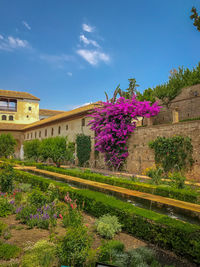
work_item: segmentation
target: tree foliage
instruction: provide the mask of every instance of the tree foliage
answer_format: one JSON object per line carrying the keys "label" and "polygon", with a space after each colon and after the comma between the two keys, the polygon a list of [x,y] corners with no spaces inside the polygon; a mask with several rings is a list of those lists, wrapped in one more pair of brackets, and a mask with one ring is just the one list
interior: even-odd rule
{"label": "tree foliage", "polygon": [[197,29],[199,32],[200,30],[200,17],[198,13],[196,8],[194,7],[192,7],[191,11],[192,15],[189,17],[193,20],[193,24]]}
{"label": "tree foliage", "polygon": [[15,151],[16,141],[12,135],[10,134],[1,134],[0,137],[0,157],[4,157],[8,158],[8,157],[13,155]]}
{"label": "tree foliage", "polygon": [[84,166],[84,164],[88,162],[90,158],[91,148],[91,141],[90,136],[87,136],[83,134],[78,134],[76,138],[77,152],[78,161],[80,166]]}
{"label": "tree foliage", "polygon": [[25,141],[24,144],[24,155],[26,159],[31,160],[38,161],[40,155],[39,151],[41,142],[39,139],[34,139],[36,140]]}
{"label": "tree foliage", "polygon": [[138,93],[138,99],[143,101],[144,100],[151,101],[152,103],[155,102],[156,98],[161,100],[163,105],[164,104],[168,107],[173,99],[178,95],[179,95],[184,87],[191,86],[200,83],[200,62],[195,68],[191,69],[191,70],[187,68],[179,67],[178,70],[174,70],[170,72],[169,80],[165,83],[157,86],[156,87],[151,89],[151,88],[146,89],[143,93]]}
{"label": "tree foliage", "polygon": [[45,161],[48,159],[50,159],[55,163],[58,168],[64,160],[71,160],[71,159],[73,156],[72,151],[68,146],[67,142],[67,138],[63,137],[53,137],[51,138],[47,138],[42,140],[41,143],[39,150],[39,153],[42,159]]}

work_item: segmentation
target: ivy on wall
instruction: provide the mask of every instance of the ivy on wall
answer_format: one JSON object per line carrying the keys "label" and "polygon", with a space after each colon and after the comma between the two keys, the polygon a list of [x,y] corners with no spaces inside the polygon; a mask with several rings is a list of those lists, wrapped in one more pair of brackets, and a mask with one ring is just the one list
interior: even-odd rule
{"label": "ivy on wall", "polygon": [[91,146],[91,141],[90,136],[87,136],[83,134],[78,134],[76,138],[77,151],[78,163],[79,161],[79,166],[84,166],[84,164],[88,162],[90,158]]}
{"label": "ivy on wall", "polygon": [[191,139],[188,137],[178,136],[174,136],[170,138],[162,137],[157,137],[153,142],[152,140],[149,144],[149,148],[154,149],[155,155],[155,160],[156,164],[160,164],[166,173],[173,171],[184,171],[190,168],[193,164],[193,159],[192,155],[193,151],[193,147],[191,143]]}

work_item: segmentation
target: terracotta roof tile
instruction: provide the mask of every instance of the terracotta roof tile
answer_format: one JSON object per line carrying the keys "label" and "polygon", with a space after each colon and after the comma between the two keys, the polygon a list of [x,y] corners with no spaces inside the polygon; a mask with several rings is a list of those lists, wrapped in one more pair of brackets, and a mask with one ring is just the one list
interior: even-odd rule
{"label": "terracotta roof tile", "polygon": [[64,112],[65,111],[52,110],[44,109],[40,109],[39,111],[39,115],[42,116],[53,116]]}
{"label": "terracotta roof tile", "polygon": [[8,97],[13,98],[26,99],[37,100],[39,101],[40,99],[36,97],[29,93],[25,92],[12,91],[8,90],[0,90],[0,97]]}
{"label": "terracotta roof tile", "polygon": [[1,130],[16,131],[22,130],[26,125],[27,124],[23,124],[9,123],[4,123],[0,122],[0,133],[1,131]]}
{"label": "terracotta roof tile", "polygon": [[31,124],[25,126],[24,129],[25,130],[27,130],[35,127],[40,126],[57,121],[58,120],[63,120],[69,117],[83,113],[87,113],[99,105],[99,102],[98,102],[84,106],[68,111],[62,113],[45,119],[41,120]]}

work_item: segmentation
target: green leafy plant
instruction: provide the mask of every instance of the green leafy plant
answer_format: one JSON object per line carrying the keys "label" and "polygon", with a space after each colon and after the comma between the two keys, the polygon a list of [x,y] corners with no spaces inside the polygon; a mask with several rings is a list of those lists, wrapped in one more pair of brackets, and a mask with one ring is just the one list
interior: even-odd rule
{"label": "green leafy plant", "polygon": [[14,153],[16,144],[17,144],[15,139],[14,138],[11,134],[1,134],[0,137],[0,157],[3,157],[8,158],[8,157],[13,155]]}
{"label": "green leafy plant", "polygon": [[166,173],[168,172],[186,170],[192,166],[193,164],[193,159],[192,155],[193,151],[193,147],[191,141],[192,140],[188,137],[178,136],[174,136],[169,138],[163,137],[158,137],[153,142],[152,140],[149,144],[149,148],[154,149],[155,155],[155,160],[156,164],[160,164],[163,169]]}
{"label": "green leafy plant", "polygon": [[29,196],[28,200],[30,203],[30,204],[35,206],[39,208],[40,207],[41,207],[46,204],[49,200],[47,197],[48,196],[43,195],[45,194],[40,191],[35,189]]}
{"label": "green leafy plant", "polygon": [[88,255],[91,243],[91,239],[89,235],[88,236],[87,228],[82,226],[81,226],[74,228],[70,227],[67,229],[65,237],[63,239],[60,244],[58,248],[58,256],[61,264],[63,264],[73,266],[83,266],[84,261],[85,262]]}
{"label": "green leafy plant", "polygon": [[108,263],[112,262],[112,255],[115,250],[116,253],[120,253],[124,252],[124,248],[125,248],[124,244],[120,241],[116,240],[111,240],[106,242],[105,243],[104,241],[100,247],[100,250],[98,258],[99,261],[104,263]]}
{"label": "green leafy plant", "polygon": [[0,174],[0,181],[1,191],[4,192],[12,192],[13,188],[13,180],[14,176],[13,167],[11,165],[7,164],[3,164],[1,167]]}
{"label": "green leafy plant", "polygon": [[169,174],[169,179],[170,177],[172,186],[176,187],[174,188],[183,189],[185,187],[185,183],[186,177],[184,175],[183,176],[181,172],[174,172]]}
{"label": "green leafy plant", "polygon": [[39,151],[41,142],[39,139],[35,139],[33,140],[25,141],[24,144],[24,155],[27,160],[31,160],[38,161],[40,155]]}
{"label": "green leafy plant", "polygon": [[56,246],[52,243],[51,243],[46,240],[40,240],[31,247],[27,248],[24,255],[22,259],[22,263],[21,266],[24,267],[49,267],[58,266],[58,260],[56,257]]}
{"label": "green leafy plant", "polygon": [[87,136],[83,134],[78,134],[76,138],[77,150],[77,156],[78,158],[79,166],[82,166],[88,162],[90,158],[91,148],[91,141],[90,136]]}
{"label": "green leafy plant", "polygon": [[95,223],[97,232],[103,237],[110,239],[114,237],[116,233],[120,232],[122,227],[120,223],[118,222],[118,218],[115,216],[111,216],[110,214],[106,214],[99,218]]}
{"label": "green leafy plant", "polygon": [[161,181],[163,173],[163,169],[159,167],[154,168],[156,169],[153,168],[149,169],[146,173],[146,175],[152,178],[152,183],[157,185],[161,183]]}
{"label": "green leafy plant", "polygon": [[14,212],[14,208],[12,204],[10,203],[5,195],[1,195],[0,198],[0,217],[6,217],[8,215],[12,214]]}
{"label": "green leafy plant", "polygon": [[7,260],[11,260],[9,259],[15,258],[19,256],[21,252],[21,249],[15,245],[13,245],[5,243],[0,242],[0,259]]}

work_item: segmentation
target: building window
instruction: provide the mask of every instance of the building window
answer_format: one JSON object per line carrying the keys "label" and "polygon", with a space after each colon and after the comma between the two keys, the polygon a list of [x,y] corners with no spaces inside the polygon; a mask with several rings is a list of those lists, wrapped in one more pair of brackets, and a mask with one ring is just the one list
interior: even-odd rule
{"label": "building window", "polygon": [[47,129],[45,129],[45,138],[47,135]]}
{"label": "building window", "polygon": [[6,115],[2,115],[2,120],[7,120],[7,116]]}
{"label": "building window", "polygon": [[86,126],[85,125],[85,118],[83,118],[82,121],[82,127]]}
{"label": "building window", "polygon": [[0,110],[9,111],[17,111],[17,100],[8,99],[0,98]]}
{"label": "building window", "polygon": [[52,127],[51,131],[51,135],[52,137],[54,133],[54,129]]}
{"label": "building window", "polygon": [[35,132],[35,138],[37,138],[37,132]]}
{"label": "building window", "polygon": [[31,132],[31,140],[33,136],[33,135]]}
{"label": "building window", "polygon": [[66,125],[66,129],[67,131],[69,127],[67,126],[69,125]]}
{"label": "building window", "polygon": [[39,131],[39,138],[41,138],[41,131]]}
{"label": "building window", "polygon": [[9,121],[13,121],[14,119],[12,115],[9,116]]}
{"label": "building window", "polygon": [[29,106],[28,110],[29,109],[30,112],[32,109],[33,108]]}
{"label": "building window", "polygon": [[58,129],[58,133],[60,136],[61,131],[61,127],[59,125]]}
{"label": "building window", "polygon": [[28,118],[29,118],[29,115],[25,116]]}

